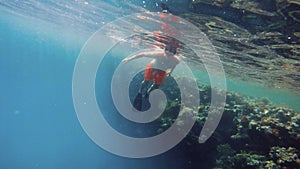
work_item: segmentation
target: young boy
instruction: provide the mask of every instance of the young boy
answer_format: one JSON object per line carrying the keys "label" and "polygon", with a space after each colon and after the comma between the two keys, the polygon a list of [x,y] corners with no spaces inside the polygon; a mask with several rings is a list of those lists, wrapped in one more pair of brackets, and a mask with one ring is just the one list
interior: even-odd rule
{"label": "young boy", "polygon": [[[149,57],[154,58],[147,65],[142,83],[136,98],[133,103],[135,108],[140,111],[142,110],[142,102],[143,98],[144,98],[148,99],[149,93],[153,90],[159,88],[159,87],[163,82],[166,75],[170,75],[176,66],[180,61],[180,58],[176,55],[177,51],[177,45],[175,45],[171,43],[170,43],[165,46],[164,50],[159,48],[157,48],[154,50],[150,52],[142,52],[125,59],[122,61],[125,63],[131,60],[136,59],[142,57]],[[152,80],[153,82],[150,88],[146,88]]]}

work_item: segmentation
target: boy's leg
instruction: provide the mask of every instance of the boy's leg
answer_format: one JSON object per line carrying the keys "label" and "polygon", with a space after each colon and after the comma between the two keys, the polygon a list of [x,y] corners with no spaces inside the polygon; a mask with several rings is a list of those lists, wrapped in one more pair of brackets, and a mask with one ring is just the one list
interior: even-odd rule
{"label": "boy's leg", "polygon": [[143,94],[143,95],[147,93],[148,89],[148,88],[150,81],[144,80],[141,82],[141,84],[140,88],[138,92],[139,94]]}
{"label": "boy's leg", "polygon": [[143,97],[145,97],[146,93],[147,92],[150,81],[145,80],[144,79],[141,83],[138,93],[135,98],[133,104],[133,105],[138,111],[142,111],[143,107]]}
{"label": "boy's leg", "polygon": [[153,83],[147,91],[147,96],[149,96],[150,92],[154,90],[159,88],[160,85],[155,83]]}

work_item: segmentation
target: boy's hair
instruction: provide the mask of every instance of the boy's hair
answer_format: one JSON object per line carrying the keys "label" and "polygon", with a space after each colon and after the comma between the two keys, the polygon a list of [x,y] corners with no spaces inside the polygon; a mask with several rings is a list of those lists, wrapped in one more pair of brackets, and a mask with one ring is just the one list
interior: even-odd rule
{"label": "boy's hair", "polygon": [[179,47],[179,42],[178,40],[174,38],[170,38],[170,40],[169,38],[165,47],[165,51],[168,51],[174,54],[174,56],[177,52],[177,48]]}
{"label": "boy's hair", "polygon": [[167,46],[166,44],[165,51],[168,51],[174,54],[174,56],[177,52],[177,47],[173,46],[168,44]]}

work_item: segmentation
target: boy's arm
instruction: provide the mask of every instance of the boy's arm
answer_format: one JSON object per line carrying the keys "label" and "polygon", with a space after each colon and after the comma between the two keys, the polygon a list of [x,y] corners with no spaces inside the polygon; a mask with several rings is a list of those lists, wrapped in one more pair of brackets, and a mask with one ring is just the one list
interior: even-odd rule
{"label": "boy's arm", "polygon": [[122,62],[126,62],[125,63],[131,60],[141,57],[143,57],[143,53],[140,53],[136,54],[130,57],[128,57],[122,60]]}
{"label": "boy's arm", "polygon": [[157,57],[162,56],[164,55],[164,51],[160,49],[154,49],[153,51],[143,52],[139,53],[127,58],[123,59],[122,63],[123,62],[125,62],[125,63],[134,59],[136,59],[142,57],[149,57],[153,58]]}

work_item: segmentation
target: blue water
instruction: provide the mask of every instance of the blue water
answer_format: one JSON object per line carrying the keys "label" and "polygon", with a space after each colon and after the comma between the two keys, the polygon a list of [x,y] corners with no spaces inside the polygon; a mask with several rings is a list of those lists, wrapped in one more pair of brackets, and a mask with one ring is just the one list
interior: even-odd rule
{"label": "blue water", "polygon": [[[251,97],[259,100],[263,99],[267,99],[271,102],[270,103],[275,105],[278,106],[286,107],[290,108],[299,112],[300,110],[300,103],[299,105],[300,95],[297,93],[298,91],[293,92],[289,90],[282,88],[278,88],[276,89],[267,87],[255,82],[243,81],[241,79],[237,78],[231,78],[227,74],[226,78],[227,90],[241,94],[245,96],[249,96]],[[195,74],[200,83],[201,84],[208,85],[210,84],[208,74],[207,76],[206,72],[195,70]]]}
{"label": "blue water", "polygon": [[[72,100],[72,76],[75,63],[81,47],[87,39],[89,35],[85,34],[73,37],[68,35],[69,31],[63,30],[42,21],[13,15],[4,12],[0,12],[1,19],[0,24],[0,77],[1,81],[0,86],[1,93],[0,98],[0,168],[7,169],[55,168],[60,169],[72,168],[72,169],[127,168],[164,168],[180,166],[180,160],[177,159],[177,164],[175,165],[172,159],[180,158],[180,154],[173,156],[177,152],[162,155],[146,159],[128,159],[113,155],[105,151],[92,142],[82,129],[76,116]],[[72,32],[74,36],[76,32]]]}
{"label": "blue water", "polygon": [[[82,32],[77,29],[71,29],[67,27],[61,27],[48,22],[32,18],[9,13],[0,10],[0,89],[1,93],[0,98],[0,168],[7,169],[55,168],[62,169],[70,168],[75,169],[88,169],[110,168],[119,169],[128,168],[132,169],[149,168],[183,168],[188,160],[182,153],[176,148],[164,154],[155,157],[144,159],[130,159],[119,157],[107,152],[100,148],[94,143],[90,139],[82,129],[76,116],[72,100],[72,76],[75,63],[81,48],[85,42],[93,32]],[[281,92],[277,93],[259,86],[240,83],[238,84],[234,81],[228,81],[229,89],[235,89],[239,92],[256,96],[269,96],[275,103],[278,102],[293,108],[300,109],[297,103],[299,97],[289,93]],[[252,91],[256,91],[255,95]]]}

